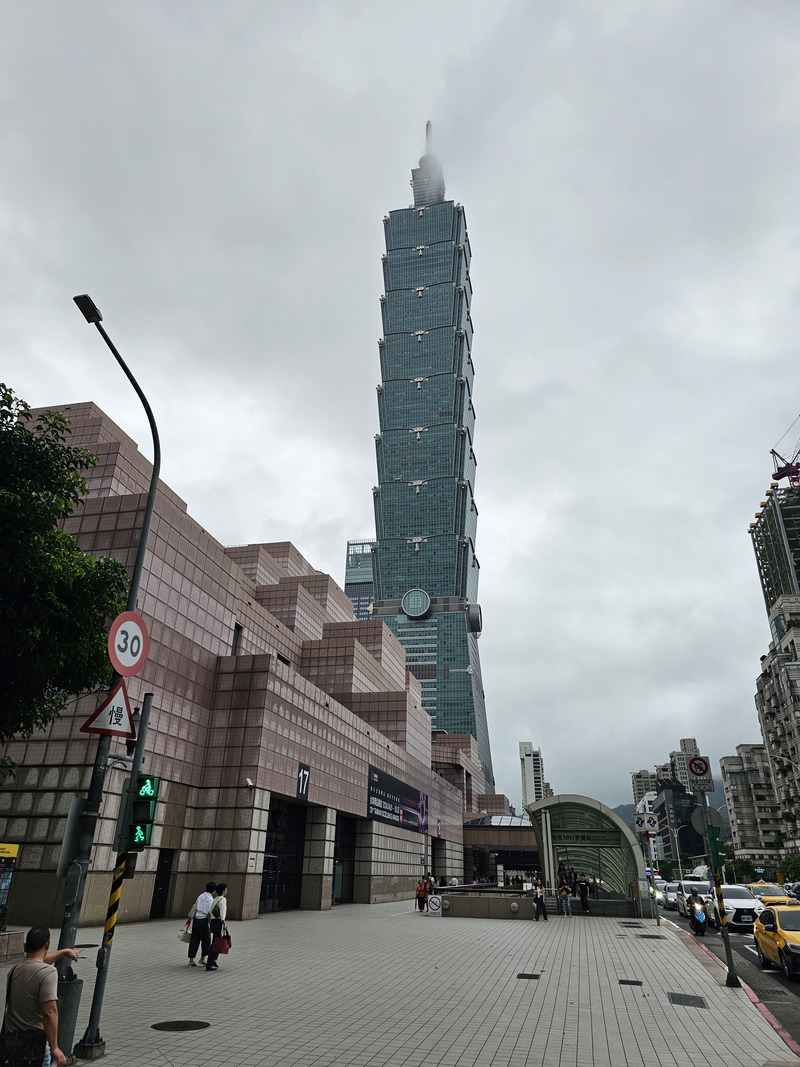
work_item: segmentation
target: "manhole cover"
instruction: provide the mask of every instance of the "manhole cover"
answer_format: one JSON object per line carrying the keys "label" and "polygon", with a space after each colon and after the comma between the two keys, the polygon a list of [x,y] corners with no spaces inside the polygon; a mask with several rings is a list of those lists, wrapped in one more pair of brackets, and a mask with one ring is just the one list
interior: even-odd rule
{"label": "manhole cover", "polygon": [[668,992],[668,998],[671,1003],[676,1006],[689,1006],[701,1008],[707,1008],[708,1006],[704,998],[699,996]]}
{"label": "manhole cover", "polygon": [[518,973],[516,977],[519,979],[524,979],[531,980],[540,978],[540,975],[537,973]]}
{"label": "manhole cover", "polygon": [[621,979],[619,982],[620,985],[635,986],[642,986],[642,981],[638,980]]}
{"label": "manhole cover", "polygon": [[170,1021],[152,1024],[151,1028],[162,1031],[189,1031],[198,1030],[210,1027],[210,1023],[202,1021],[180,1020],[175,1021]]}
{"label": "manhole cover", "polygon": [[665,935],[653,934],[641,934],[636,936],[640,939],[666,939]]}

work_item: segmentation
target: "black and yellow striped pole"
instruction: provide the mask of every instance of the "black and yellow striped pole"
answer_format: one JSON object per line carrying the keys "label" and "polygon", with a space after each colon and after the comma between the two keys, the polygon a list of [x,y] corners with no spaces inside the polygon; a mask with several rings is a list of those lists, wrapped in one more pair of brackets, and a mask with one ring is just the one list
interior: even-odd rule
{"label": "black and yellow striped pole", "polygon": [[123,881],[125,874],[127,857],[126,853],[118,853],[116,859],[104,930],[102,946],[111,945],[113,941]]}
{"label": "black and yellow striped pole", "polygon": [[105,1042],[101,1039],[99,1027],[112,946],[120,902],[122,886],[128,865],[128,856],[121,850],[127,837],[133,809],[133,795],[142,765],[153,694],[148,692],[144,697],[141,716],[131,768],[130,780],[121,800],[121,809],[115,845],[118,849],[109,899],[102,943],[97,955],[97,972],[88,1024],[82,1040],[74,1046],[75,1055],[85,1059],[95,1059],[104,1054]]}
{"label": "black and yellow striped pole", "polygon": [[705,791],[700,793],[703,816],[703,823],[706,829],[706,839],[709,857],[709,866],[714,882],[721,933],[726,957],[727,969],[726,986],[737,988],[741,985],[736,973],[730,940],[719,873],[716,869],[714,851],[712,845],[713,836],[711,830],[708,803]]}

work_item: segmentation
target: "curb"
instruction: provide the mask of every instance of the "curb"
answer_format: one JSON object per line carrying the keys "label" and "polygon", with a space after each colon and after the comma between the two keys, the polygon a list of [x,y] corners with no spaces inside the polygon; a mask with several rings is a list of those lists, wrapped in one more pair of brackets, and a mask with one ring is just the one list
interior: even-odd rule
{"label": "curb", "polygon": [[[800,1057],[800,1043],[792,1037],[786,1029],[764,1004],[750,986],[737,975],[739,981],[748,998],[772,1028],[796,1056]],[[676,924],[672,923],[675,929],[689,938],[699,947],[716,963],[727,971],[727,966],[716,954],[706,947],[704,941],[680,927]]]}

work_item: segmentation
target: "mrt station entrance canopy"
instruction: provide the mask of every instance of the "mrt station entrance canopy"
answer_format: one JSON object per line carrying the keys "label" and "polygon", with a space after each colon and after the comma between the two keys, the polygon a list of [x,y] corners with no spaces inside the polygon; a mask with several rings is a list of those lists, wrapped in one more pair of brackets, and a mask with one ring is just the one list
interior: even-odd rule
{"label": "mrt station entrance canopy", "polygon": [[564,794],[538,801],[525,807],[537,839],[545,884],[550,887],[558,886],[558,874],[561,864],[568,872],[571,867],[579,874],[586,874],[593,883],[597,899],[630,899],[633,885],[646,876],[643,855],[633,832],[611,809],[595,799],[576,794]]}

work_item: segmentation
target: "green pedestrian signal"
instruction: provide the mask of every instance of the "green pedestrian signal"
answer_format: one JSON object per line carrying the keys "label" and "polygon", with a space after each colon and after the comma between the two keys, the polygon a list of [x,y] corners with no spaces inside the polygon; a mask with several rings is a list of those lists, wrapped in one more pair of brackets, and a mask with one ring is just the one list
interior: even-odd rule
{"label": "green pedestrian signal", "polygon": [[141,851],[149,845],[151,841],[152,830],[160,785],[160,777],[139,773],[132,803],[131,821],[128,836],[128,852]]}

